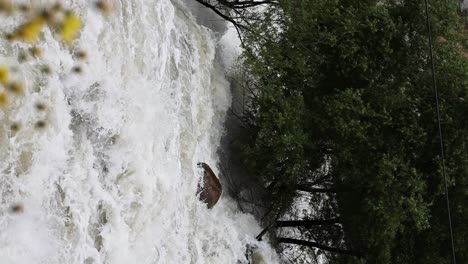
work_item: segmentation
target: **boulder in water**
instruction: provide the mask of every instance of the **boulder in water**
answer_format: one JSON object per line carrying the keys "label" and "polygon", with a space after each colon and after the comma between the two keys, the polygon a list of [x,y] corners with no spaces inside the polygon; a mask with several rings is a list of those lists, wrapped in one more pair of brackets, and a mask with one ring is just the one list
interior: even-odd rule
{"label": "boulder in water", "polygon": [[252,257],[251,257],[252,259],[251,264],[266,264],[266,262],[263,256],[260,251],[259,253],[259,251],[257,251],[257,250],[252,253]]}
{"label": "boulder in water", "polygon": [[197,164],[200,167],[204,169],[203,178],[199,182],[197,189],[197,195],[199,195],[199,199],[205,203],[206,203],[208,208],[210,209],[216,204],[220,197],[222,192],[222,187],[218,179],[214,173],[211,169],[207,164],[202,162]]}

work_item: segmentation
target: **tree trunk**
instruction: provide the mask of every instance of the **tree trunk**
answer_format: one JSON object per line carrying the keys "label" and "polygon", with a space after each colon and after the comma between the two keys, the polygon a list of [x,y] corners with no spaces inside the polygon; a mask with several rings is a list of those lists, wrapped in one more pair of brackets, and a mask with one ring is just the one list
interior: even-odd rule
{"label": "tree trunk", "polygon": [[281,221],[276,221],[276,227],[300,227],[298,226],[305,227],[309,227],[319,225],[333,225],[341,222],[339,218],[333,218],[331,219],[327,219],[307,220],[301,220]]}
{"label": "tree trunk", "polygon": [[341,254],[345,254],[355,256],[359,256],[354,252],[349,250],[336,248],[325,245],[320,244],[316,242],[301,240],[289,238],[285,238],[279,237],[281,238],[278,238],[279,243],[284,243],[300,245],[305,246],[312,247],[324,250],[330,252]]}

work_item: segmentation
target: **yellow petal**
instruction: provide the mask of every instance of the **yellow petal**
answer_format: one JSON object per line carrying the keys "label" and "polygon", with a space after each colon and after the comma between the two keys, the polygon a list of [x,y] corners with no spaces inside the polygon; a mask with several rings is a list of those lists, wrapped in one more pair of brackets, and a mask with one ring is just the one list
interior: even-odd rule
{"label": "yellow petal", "polygon": [[8,106],[9,101],[8,96],[6,93],[2,92],[0,94],[0,107],[4,108]]}
{"label": "yellow petal", "polygon": [[4,85],[8,82],[9,76],[8,68],[3,66],[0,66],[0,83],[4,84]]}
{"label": "yellow petal", "polygon": [[80,18],[75,14],[73,12],[69,12],[66,16],[62,25],[61,29],[60,34],[65,42],[69,44],[73,41],[79,32],[82,26],[82,22]]}

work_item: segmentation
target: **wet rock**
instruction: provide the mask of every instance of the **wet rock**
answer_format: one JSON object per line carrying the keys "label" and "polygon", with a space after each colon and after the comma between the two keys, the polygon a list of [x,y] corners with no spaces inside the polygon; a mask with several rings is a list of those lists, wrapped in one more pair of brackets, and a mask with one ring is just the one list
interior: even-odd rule
{"label": "wet rock", "polygon": [[257,251],[257,250],[252,253],[252,259],[251,264],[266,264],[266,262],[263,256],[260,251],[259,253],[259,251]]}
{"label": "wet rock", "polygon": [[214,173],[209,166],[205,163],[197,163],[198,166],[204,169],[203,177],[200,181],[197,188],[197,194],[200,200],[207,204],[207,207],[210,209],[216,204],[220,197],[222,192],[222,187],[218,179]]}
{"label": "wet rock", "polygon": [[247,244],[246,247],[246,252],[245,256],[249,264],[267,264],[267,262],[262,252],[258,247],[258,246],[250,244]]}

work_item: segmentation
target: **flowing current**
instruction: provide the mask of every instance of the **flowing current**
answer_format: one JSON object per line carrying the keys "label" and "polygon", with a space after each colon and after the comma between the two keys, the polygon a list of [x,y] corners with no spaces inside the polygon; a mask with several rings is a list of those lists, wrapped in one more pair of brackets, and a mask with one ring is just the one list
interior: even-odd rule
{"label": "flowing current", "polygon": [[[248,263],[245,254],[247,244],[256,245],[268,264],[277,262],[274,252],[267,244],[254,241],[261,228],[252,216],[239,212],[234,201],[224,194],[213,209],[209,210],[195,196],[198,180],[202,173],[196,164],[203,160],[219,173],[217,150],[223,132],[223,122],[231,102],[230,89],[223,70],[215,60],[216,42],[213,32],[197,24],[184,4],[176,0],[131,0],[116,2],[114,13],[105,16],[93,9],[89,1],[64,1],[63,5],[74,9],[85,22],[73,49],[60,42],[49,29],[45,29],[38,45],[44,53],[41,58],[18,63],[18,55],[30,46],[21,42],[11,43],[4,39],[0,40],[0,64],[12,69],[10,78],[25,83],[24,95],[11,96],[8,107],[0,109],[0,263],[77,263],[82,264],[105,263],[217,263]],[[3,29],[12,29],[22,22],[21,18],[0,14]],[[77,60],[76,47],[87,52],[87,61]],[[48,64],[53,73],[47,76],[36,69]],[[22,205],[22,213],[12,213],[11,205]],[[47,109],[36,110],[38,101]],[[77,66],[82,70],[81,74],[73,73]],[[38,5],[51,1],[31,1]],[[44,127],[38,127],[38,121],[43,121]],[[16,124],[18,131],[13,131],[12,124]]]}

